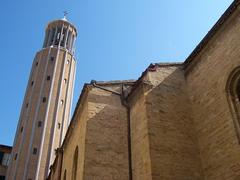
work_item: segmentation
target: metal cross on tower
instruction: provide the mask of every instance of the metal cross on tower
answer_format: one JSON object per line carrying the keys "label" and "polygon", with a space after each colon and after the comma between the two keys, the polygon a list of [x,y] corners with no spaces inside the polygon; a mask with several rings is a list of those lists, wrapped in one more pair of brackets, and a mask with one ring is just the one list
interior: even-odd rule
{"label": "metal cross on tower", "polygon": [[64,13],[64,19],[68,19],[66,18],[69,13],[66,11],[62,12]]}

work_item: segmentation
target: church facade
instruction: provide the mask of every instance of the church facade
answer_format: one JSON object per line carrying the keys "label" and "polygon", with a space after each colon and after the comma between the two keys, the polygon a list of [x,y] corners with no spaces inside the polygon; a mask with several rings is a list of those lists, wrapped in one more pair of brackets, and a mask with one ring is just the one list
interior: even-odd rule
{"label": "church facade", "polygon": [[[73,115],[65,136],[61,143],[50,150],[55,151],[54,160],[48,159],[50,166],[46,174],[47,180],[240,180],[240,0],[235,0],[214,26],[190,55],[183,63],[159,63],[151,64],[136,81],[109,81],[103,82],[93,81],[84,85]],[[14,175],[10,167],[7,172]],[[66,99],[72,98],[66,95]],[[50,142],[48,146],[53,147]],[[50,138],[51,142],[56,141]]]}

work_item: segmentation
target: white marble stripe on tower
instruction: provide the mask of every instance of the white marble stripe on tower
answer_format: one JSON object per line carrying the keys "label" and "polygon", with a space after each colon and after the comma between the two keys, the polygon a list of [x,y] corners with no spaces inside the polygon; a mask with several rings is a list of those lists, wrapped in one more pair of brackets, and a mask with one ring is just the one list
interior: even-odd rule
{"label": "white marble stripe on tower", "polygon": [[[54,134],[55,129],[55,125],[51,127],[54,129],[51,129],[50,141],[49,146],[50,144],[50,148],[48,149],[47,158],[47,163],[45,167],[45,172],[43,173],[45,173],[44,177],[47,177],[48,175],[49,167],[49,163],[51,160],[51,155],[53,140],[52,134]],[[60,46],[61,42],[62,33],[63,33],[64,24],[63,22],[60,34],[60,40],[59,38],[58,48],[57,48],[58,50],[56,60],[56,64],[59,61]],[[48,118],[49,107],[48,108],[47,116],[45,118],[45,122]],[[55,74],[52,80],[53,83],[55,79],[55,78]],[[55,124],[54,121],[56,121],[55,117],[53,120],[53,124]],[[55,69],[56,68],[58,64],[55,65]],[[48,103],[49,103],[51,99],[50,97]],[[52,94],[52,89],[50,93]],[[58,100],[57,102],[57,107],[58,105]],[[45,138],[45,134],[44,132],[44,136]],[[37,175],[36,177],[38,177]],[[61,85],[61,82],[60,83]],[[45,128],[44,129],[45,131]],[[42,149],[41,150],[42,152]]]}
{"label": "white marble stripe on tower", "polygon": [[73,33],[72,35],[71,48],[71,52],[73,55],[73,45],[75,37]]}
{"label": "white marble stripe on tower", "polygon": [[75,49],[74,51],[75,47],[74,49],[75,45],[76,37],[74,35],[72,46],[72,54],[74,54],[74,53]]}
{"label": "white marble stripe on tower", "polygon": [[69,110],[69,114],[68,125],[66,126],[69,126],[71,120],[72,112],[73,97],[74,93],[75,82],[76,70],[77,66],[77,62],[74,58],[73,56],[72,59],[73,59],[75,64],[73,74],[72,84],[71,99]]}
{"label": "white marble stripe on tower", "polygon": [[[66,110],[67,106],[70,106],[69,101],[69,99],[71,104],[71,101],[68,96],[69,92],[70,81],[71,77],[70,79],[72,72],[71,74],[72,70],[73,64],[71,61],[70,66],[70,68],[69,69],[67,79],[68,77],[67,84],[65,95],[64,101],[65,103],[63,112],[61,124],[61,128],[60,137],[59,146],[61,146],[63,137],[63,132],[65,127],[65,123],[63,122],[67,121],[66,116]],[[68,55],[68,52],[65,53]],[[70,90],[71,92],[71,89]]]}
{"label": "white marble stripe on tower", "polygon": [[[50,141],[49,145],[52,147],[48,150],[48,156],[47,154],[49,161],[48,160],[47,164],[45,168],[45,173],[48,173],[50,165],[50,162],[52,162],[52,155],[54,150],[53,148],[55,136],[55,131],[57,124],[58,115],[59,107],[59,103],[61,95],[63,79],[64,78],[65,66],[65,65],[67,53],[65,50],[65,55],[63,65],[62,71],[60,75],[61,79],[58,89],[56,108],[54,111],[54,115],[52,125],[51,133],[50,137]],[[64,23],[62,26],[61,34],[62,36],[63,31]],[[58,47],[60,50],[60,44],[59,42]]]}
{"label": "white marble stripe on tower", "polygon": [[62,107],[61,103],[58,103],[61,101],[62,93],[62,86],[64,78],[66,63],[67,52],[65,50],[65,55],[63,65],[61,76],[61,80],[58,88],[57,103],[56,108],[54,112],[53,124],[52,127],[51,132],[51,136],[50,140],[51,142],[50,144],[51,148],[49,150],[48,155],[50,156],[49,159],[48,163],[46,167],[46,171],[48,171],[50,166],[50,164],[52,161],[54,151],[53,146],[54,148],[55,136],[56,128],[58,123],[59,113],[59,108],[63,108]]}
{"label": "white marble stripe on tower", "polygon": [[71,46],[72,42],[73,30],[70,34],[69,47],[69,48],[70,53],[72,48]]}
{"label": "white marble stripe on tower", "polygon": [[43,147],[45,136],[46,127],[48,123],[47,121],[48,119],[49,107],[51,102],[50,102],[52,95],[53,88],[55,76],[56,74],[56,72],[58,61],[59,52],[59,48],[57,48],[57,55],[55,59],[55,62],[53,75],[51,83],[50,91],[49,96],[47,103],[47,110],[44,118],[44,122],[43,125],[44,123],[43,130],[41,140],[39,151],[39,154],[37,164],[37,168],[36,172],[35,177],[36,180],[38,179],[39,173],[40,168],[41,160],[40,160],[42,155]]}

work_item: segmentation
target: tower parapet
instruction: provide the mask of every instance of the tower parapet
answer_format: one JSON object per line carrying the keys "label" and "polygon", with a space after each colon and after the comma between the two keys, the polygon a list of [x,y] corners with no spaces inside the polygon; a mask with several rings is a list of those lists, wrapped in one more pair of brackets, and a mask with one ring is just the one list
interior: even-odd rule
{"label": "tower parapet", "polygon": [[63,18],[63,19],[50,22],[47,26],[45,33],[45,39],[43,44],[43,48],[47,48],[51,46],[58,46],[64,48],[66,48],[70,53],[74,54],[75,48],[74,48],[77,35],[77,31],[75,27],[69,22],[65,19],[67,18]]}

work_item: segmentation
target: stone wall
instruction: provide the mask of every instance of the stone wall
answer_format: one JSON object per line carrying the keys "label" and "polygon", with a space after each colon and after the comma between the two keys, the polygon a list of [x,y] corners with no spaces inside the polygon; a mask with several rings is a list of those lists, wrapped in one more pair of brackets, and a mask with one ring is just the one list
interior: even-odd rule
{"label": "stone wall", "polygon": [[181,66],[165,66],[161,67],[158,67],[156,71],[148,73],[147,79],[154,86],[146,94],[146,113],[148,121],[150,149],[152,170],[152,179],[158,180],[159,179],[176,179],[180,180],[191,179],[198,180],[203,179],[201,168],[198,146],[192,119],[191,108],[189,105],[188,95],[186,89],[184,74]]}
{"label": "stone wall", "polygon": [[5,166],[0,165],[0,176],[4,176],[5,178],[7,171],[7,167]]}
{"label": "stone wall", "polygon": [[191,103],[194,116],[194,122],[200,150],[202,166],[204,171],[205,179],[210,180],[231,180],[240,179],[240,155],[239,157],[240,147],[237,137],[230,108],[227,100],[226,87],[228,77],[234,68],[240,65],[240,42],[239,38],[240,20],[239,12],[237,9],[232,16],[228,20],[220,29],[202,51],[186,69],[186,76]]}
{"label": "stone wall", "polygon": [[152,180],[151,165],[150,153],[149,144],[149,134],[146,110],[145,92],[146,86],[142,83],[135,91],[133,95],[131,96],[129,100],[130,112],[131,142],[132,170],[132,174],[133,180]]}
{"label": "stone wall", "polygon": [[78,147],[78,163],[77,174],[78,180],[84,179],[83,178],[83,174],[85,155],[85,140],[86,124],[88,117],[88,95],[89,88],[85,86],[86,90],[81,95],[80,103],[77,107],[75,111],[75,114],[70,125],[63,144],[63,156],[61,178],[63,180],[64,178],[64,173],[65,175],[67,180],[72,178],[72,174],[73,170],[72,170],[74,158],[74,153],[76,148]]}
{"label": "stone wall", "polygon": [[177,180],[186,179],[203,179],[202,169],[201,167],[197,141],[193,124],[192,115],[190,112],[190,108],[183,70],[178,66],[165,65],[157,68],[152,71],[148,71],[143,77],[140,84],[132,94],[130,99],[131,127],[133,175],[133,180],[146,179],[179,179]]}
{"label": "stone wall", "polygon": [[[60,165],[61,162],[59,161],[60,155],[58,154],[49,176],[51,180],[56,179],[59,173],[57,169],[61,166],[61,180],[66,176],[66,179],[71,179],[73,174],[74,153],[78,146],[77,171],[76,176],[78,180],[84,179],[85,180],[89,179],[100,180],[115,180],[119,179],[124,180],[128,179],[129,170],[128,166],[129,162],[128,154],[127,123],[127,109],[122,104],[120,96],[110,92],[96,88],[90,85],[86,85],[79,101],[75,114],[69,128],[62,147],[63,151],[63,158],[62,165]],[[120,84],[114,85],[107,85],[101,84],[105,88],[120,92]]]}
{"label": "stone wall", "polygon": [[[127,112],[126,108],[122,105],[120,96],[111,93],[97,88],[93,88],[89,93],[88,100],[88,118],[86,126],[85,156],[84,163],[84,179],[105,180],[117,180],[119,179],[124,180],[128,180],[128,158],[127,123]],[[104,86],[104,88],[111,89],[119,92],[119,85],[110,85],[108,86]]]}

